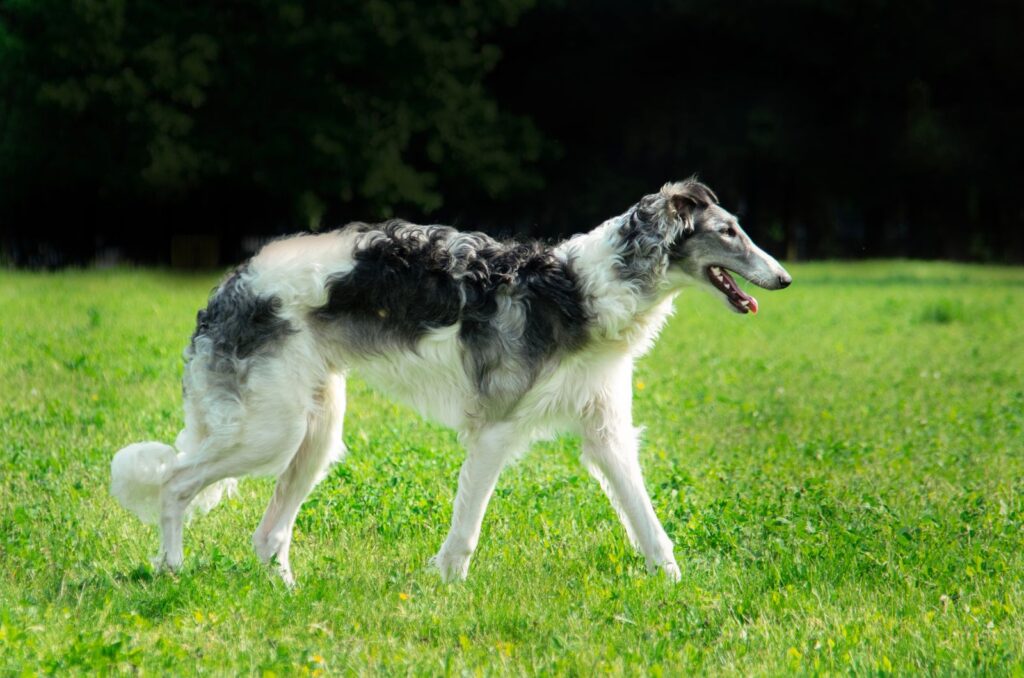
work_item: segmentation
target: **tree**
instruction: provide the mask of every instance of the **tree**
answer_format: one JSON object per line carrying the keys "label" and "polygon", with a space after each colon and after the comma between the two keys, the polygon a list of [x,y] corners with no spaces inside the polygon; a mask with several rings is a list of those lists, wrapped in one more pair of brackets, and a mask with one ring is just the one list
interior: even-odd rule
{"label": "tree", "polygon": [[289,222],[274,227],[316,226],[349,205],[383,216],[399,205],[424,213],[440,207],[446,186],[497,197],[538,182],[528,163],[540,153],[540,136],[526,119],[501,113],[480,84],[501,54],[486,38],[493,28],[513,23],[532,0],[427,4],[400,0],[332,2],[259,0],[243,3],[181,3],[164,0],[13,0],[5,3],[0,18],[0,83],[6,96],[0,108],[0,209],[7,225],[27,217],[46,196],[67,195],[101,216],[128,208],[172,209],[176,215],[194,218],[231,211],[241,202],[259,205],[253,216]]}

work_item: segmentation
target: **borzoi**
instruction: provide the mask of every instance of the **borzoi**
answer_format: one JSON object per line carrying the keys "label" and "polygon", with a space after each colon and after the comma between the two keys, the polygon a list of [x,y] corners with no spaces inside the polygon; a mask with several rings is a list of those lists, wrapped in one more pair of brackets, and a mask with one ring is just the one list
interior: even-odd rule
{"label": "borzoi", "polygon": [[502,468],[537,439],[565,430],[582,437],[582,461],[603,489],[649,569],[679,579],[672,543],[654,513],[638,463],[638,433],[631,421],[633,360],[649,348],[671,311],[674,295],[688,283],[707,287],[737,313],[757,313],[759,303],[737,285],[730,271],[767,290],[787,287],[792,279],[778,262],[755,245],[707,186],[692,179],[667,185],[591,231],[553,245],[496,241],[487,235],[394,220],[381,224],[353,223],[331,233],[298,235],[273,242],[220,283],[201,312],[185,357],[183,383],[185,426],[172,446],[156,442],[137,443],[120,450],[112,461],[112,494],[145,521],[159,523],[162,541],[156,566],[176,571],[183,563],[183,522],[190,512],[210,509],[241,475],[276,476],[274,494],[252,538],[257,554],[291,584],[289,553],[294,521],[304,499],[345,451],[342,438],[346,375],[353,371],[375,387],[459,432],[467,453],[459,475],[450,532],[431,563],[445,580],[464,579],[479,536],[484,513]]}

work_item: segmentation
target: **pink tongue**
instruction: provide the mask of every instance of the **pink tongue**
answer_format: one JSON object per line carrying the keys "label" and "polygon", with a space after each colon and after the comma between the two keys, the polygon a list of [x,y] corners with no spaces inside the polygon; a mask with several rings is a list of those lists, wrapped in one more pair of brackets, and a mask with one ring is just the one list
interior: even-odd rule
{"label": "pink tongue", "polygon": [[756,314],[758,311],[758,304],[756,299],[752,296],[748,295],[749,303],[748,308],[751,313]]}

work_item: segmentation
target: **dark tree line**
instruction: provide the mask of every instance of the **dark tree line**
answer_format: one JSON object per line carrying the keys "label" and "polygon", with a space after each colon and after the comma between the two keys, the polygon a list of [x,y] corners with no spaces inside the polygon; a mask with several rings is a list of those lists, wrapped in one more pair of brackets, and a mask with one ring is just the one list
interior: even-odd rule
{"label": "dark tree line", "polygon": [[395,215],[505,233],[553,236],[583,230],[619,211],[666,180],[698,172],[768,245],[791,257],[894,255],[1018,261],[1024,258],[1024,216],[1018,196],[1024,175],[1024,52],[1022,3],[859,0],[552,2],[535,5],[529,0],[456,3],[271,1],[175,4],[164,0],[3,0],[0,4],[0,226],[6,259],[28,264],[85,261],[113,247],[136,259],[165,262],[183,235],[220,243],[219,259],[236,259],[248,238]]}

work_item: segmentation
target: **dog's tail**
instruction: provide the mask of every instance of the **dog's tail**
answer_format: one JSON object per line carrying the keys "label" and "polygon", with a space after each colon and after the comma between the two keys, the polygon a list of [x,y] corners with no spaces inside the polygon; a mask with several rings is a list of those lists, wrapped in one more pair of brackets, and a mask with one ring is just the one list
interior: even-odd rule
{"label": "dog's tail", "polygon": [[[181,455],[171,445],[152,441],[132,444],[118,451],[111,461],[111,493],[123,507],[132,512],[144,523],[157,524],[161,515],[160,497],[164,481]],[[219,503],[225,492],[233,494],[238,481],[230,478],[215,483],[202,490],[189,505],[186,515],[190,517],[197,511],[205,514]]]}

